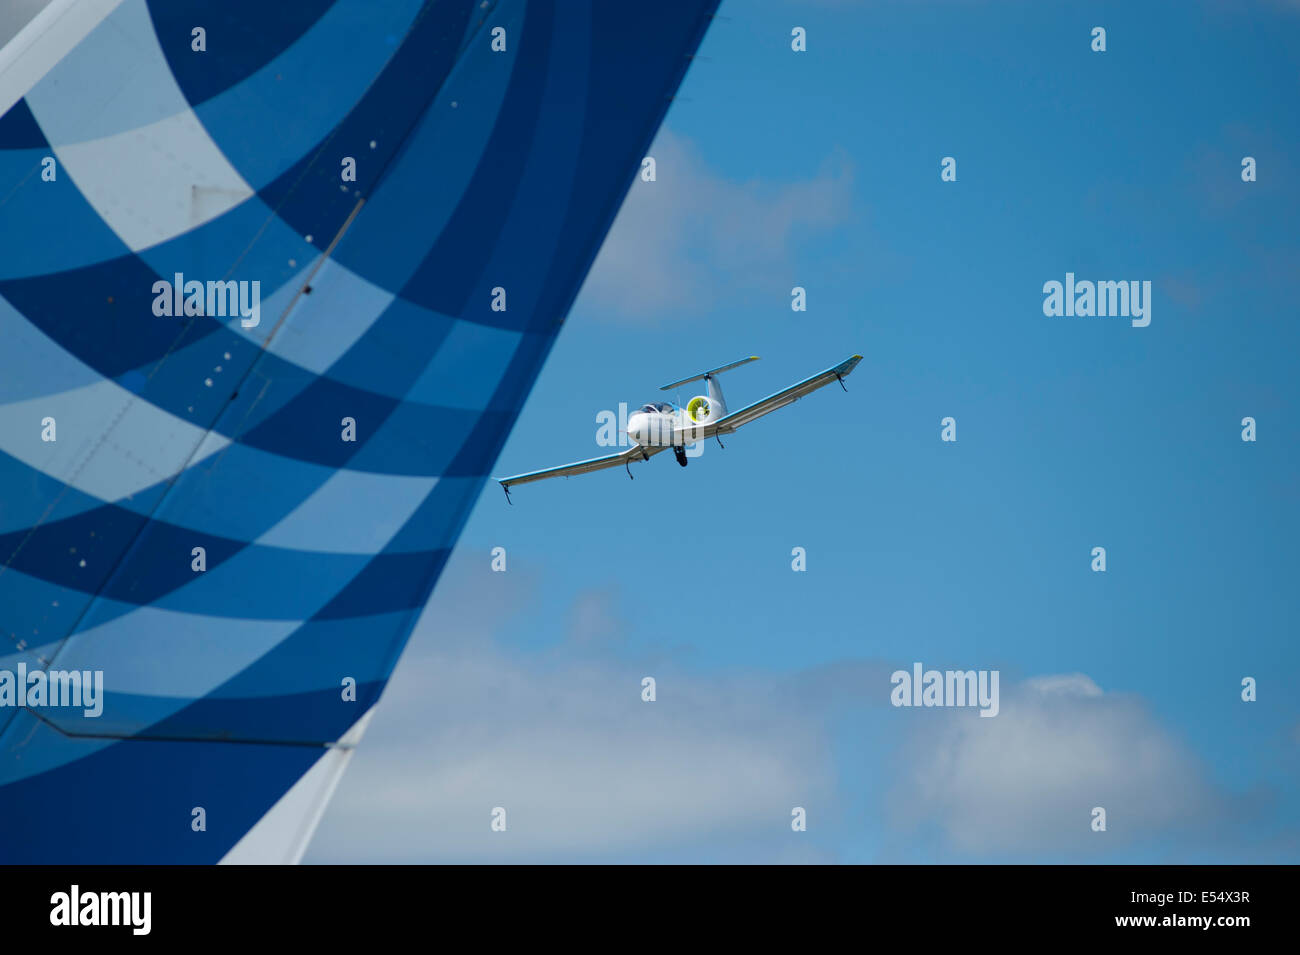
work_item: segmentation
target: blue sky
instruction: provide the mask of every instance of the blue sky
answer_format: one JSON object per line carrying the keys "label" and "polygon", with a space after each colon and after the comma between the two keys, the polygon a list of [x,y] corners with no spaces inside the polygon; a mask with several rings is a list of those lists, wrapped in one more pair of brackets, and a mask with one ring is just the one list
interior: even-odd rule
{"label": "blue sky", "polygon": [[[596,455],[597,413],[660,398],[657,385],[751,353],[764,359],[722,378],[734,408],[859,352],[866,357],[842,391],[828,388],[708,448],[683,471],[665,454],[638,468],[519,487],[510,508],[494,485],[484,493],[306,860],[1300,862],[1300,687],[1298,526],[1300,114],[1294,106],[1300,3],[724,2],[656,142],[657,182],[635,184],[497,466],[502,476]],[[891,708],[890,672],[913,666],[1001,671],[1001,713]],[[1069,271],[1082,279],[1151,281],[1152,322],[1044,316],[1042,286]],[[489,811],[507,807],[508,832],[489,832]],[[791,832],[791,807],[808,809],[808,832]],[[1107,807],[1108,831],[1090,831],[1091,807]],[[807,29],[807,53],[790,51],[791,27]],[[1258,182],[1241,182],[1241,157],[1257,159]],[[942,157],[957,159],[957,182],[940,182]],[[1107,548],[1107,572],[1090,571],[1092,547]],[[794,285],[807,288],[808,311],[790,311]],[[957,419],[957,443],[940,442],[943,417]],[[1092,27],[1107,29],[1107,52],[1090,50]],[[1257,419],[1258,441],[1241,441],[1242,417]],[[507,572],[491,572],[491,549],[506,548]],[[640,700],[645,675],[657,678],[657,702]],[[807,572],[790,570],[794,546],[807,549]],[[1240,700],[1245,676],[1258,680],[1258,701]]]}

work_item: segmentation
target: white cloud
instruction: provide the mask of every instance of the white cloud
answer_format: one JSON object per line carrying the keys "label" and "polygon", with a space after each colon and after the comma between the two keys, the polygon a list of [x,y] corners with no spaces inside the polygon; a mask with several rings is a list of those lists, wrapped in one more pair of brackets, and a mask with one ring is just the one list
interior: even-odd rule
{"label": "white cloud", "polygon": [[[651,661],[630,659],[617,590],[591,590],[575,599],[558,633],[549,633],[540,608],[549,603],[542,578],[515,562],[508,574],[492,574],[481,554],[454,558],[307,853],[308,862],[538,861],[655,858],[779,860],[794,849],[831,862],[834,844],[789,842],[790,808],[801,805],[852,846],[883,824],[905,862],[933,856],[924,844],[934,835],[957,858],[1042,853],[1073,859],[1144,843],[1205,846],[1232,828],[1228,800],[1207,781],[1197,760],[1132,696],[1106,692],[1083,674],[1041,676],[1003,689],[1000,714],[989,720],[970,710],[899,710],[888,706],[890,663],[852,659],[783,675],[687,673],[667,650]],[[887,815],[877,823],[846,823],[842,810],[871,794],[845,791],[832,757],[832,734],[848,727],[886,752],[897,744],[899,765],[866,785],[886,799]],[[505,644],[515,617],[551,649],[525,650]],[[490,832],[490,813],[498,805],[508,810],[508,832]],[[658,702],[641,702],[641,677],[657,678]],[[1094,805],[1108,810],[1108,832],[1089,829]]]}
{"label": "white cloud", "polygon": [[570,636],[576,643],[589,645],[619,641],[622,636],[617,596],[612,588],[589,590],[580,595],[570,614]]}
{"label": "white cloud", "polygon": [[[703,679],[684,675],[671,666],[622,663],[592,644],[610,630],[605,594],[579,600],[571,642],[547,653],[502,650],[483,635],[504,621],[510,603],[494,592],[508,576],[471,571],[462,564],[431,606],[398,669],[310,848],[307,861],[414,861],[554,858],[556,852],[586,857],[637,849],[659,849],[717,835],[788,831],[791,807],[823,799],[830,788],[830,758],[821,727],[779,702],[770,681],[754,678]],[[490,832],[490,812],[497,805],[507,809],[508,832]],[[658,679],[658,702],[641,701],[641,677]]]}
{"label": "white cloud", "polygon": [[657,164],[657,181],[635,180],[583,287],[582,301],[604,315],[620,318],[658,317],[671,312],[696,316],[712,309],[716,295],[767,288],[786,297],[790,293],[791,251],[802,236],[829,229],[845,220],[852,195],[852,173],[844,156],[829,157],[814,178],[793,183],[735,182],[714,175],[688,141],[663,128],[650,151]]}
{"label": "white cloud", "polygon": [[[902,749],[903,768],[891,801],[896,819],[907,827],[937,825],[953,848],[966,852],[1103,851],[1173,832],[1198,820],[1206,827],[1219,815],[1219,800],[1192,754],[1157,723],[1138,698],[1104,691],[1081,673],[1034,678],[1005,694],[1000,715],[982,720],[970,711],[933,712]],[[1107,832],[1091,831],[1091,810],[1098,805],[1107,810]]]}

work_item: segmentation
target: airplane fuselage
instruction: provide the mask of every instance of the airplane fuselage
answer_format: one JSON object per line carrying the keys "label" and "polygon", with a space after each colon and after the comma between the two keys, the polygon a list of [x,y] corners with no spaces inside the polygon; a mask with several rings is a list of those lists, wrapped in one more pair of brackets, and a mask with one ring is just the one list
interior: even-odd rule
{"label": "airplane fuselage", "polygon": [[726,407],[716,386],[710,380],[709,385],[710,395],[693,397],[684,409],[667,402],[648,403],[627,418],[627,432],[631,443],[645,447],[660,447],[683,446],[701,439],[703,435],[692,435],[690,429],[695,426],[702,425],[726,413]]}
{"label": "airplane fuselage", "polygon": [[675,436],[678,425],[682,423],[681,411],[676,409],[671,412],[658,411],[654,412],[638,411],[628,416],[627,433],[632,443],[646,447],[681,445],[683,441]]}

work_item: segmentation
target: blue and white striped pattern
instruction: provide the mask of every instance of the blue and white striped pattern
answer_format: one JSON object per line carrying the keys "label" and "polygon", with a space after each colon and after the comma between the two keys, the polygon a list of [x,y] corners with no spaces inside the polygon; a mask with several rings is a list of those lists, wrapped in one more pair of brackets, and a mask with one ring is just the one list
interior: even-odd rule
{"label": "blue and white striped pattern", "polygon": [[[124,0],[0,119],[0,668],[102,669],[107,693],[101,718],[70,708],[0,709],[0,819],[24,821],[0,840],[0,862],[217,861],[377,700],[717,4],[630,4],[585,0],[295,0]],[[153,282],[186,279],[260,282],[261,323],[244,329],[238,317],[155,316]],[[193,806],[206,808],[207,831],[190,829]],[[356,159],[356,182],[340,179],[344,157]],[[506,51],[491,50],[491,30],[505,28]],[[193,27],[206,30],[206,52],[191,49]],[[41,440],[44,418],[56,419],[57,441]],[[493,288],[506,289],[507,310],[491,309]],[[191,569],[194,547],[206,550],[206,572]],[[357,681],[356,702],[341,699],[346,677]],[[355,420],[356,441],[342,441],[343,418]],[[44,158],[55,158],[57,179],[42,180]]]}

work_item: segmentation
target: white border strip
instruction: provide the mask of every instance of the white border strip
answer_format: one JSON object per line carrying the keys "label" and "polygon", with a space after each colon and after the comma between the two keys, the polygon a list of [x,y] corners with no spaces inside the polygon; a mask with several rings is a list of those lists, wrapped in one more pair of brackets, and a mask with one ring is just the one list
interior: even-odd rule
{"label": "white border strip", "polygon": [[351,757],[374,712],[373,706],[334,744],[325,750],[322,756],[220,860],[221,865],[254,865],[299,864]]}
{"label": "white border strip", "polygon": [[0,117],[26,95],[42,78],[121,4],[124,0],[53,0],[8,43],[0,49]]}

